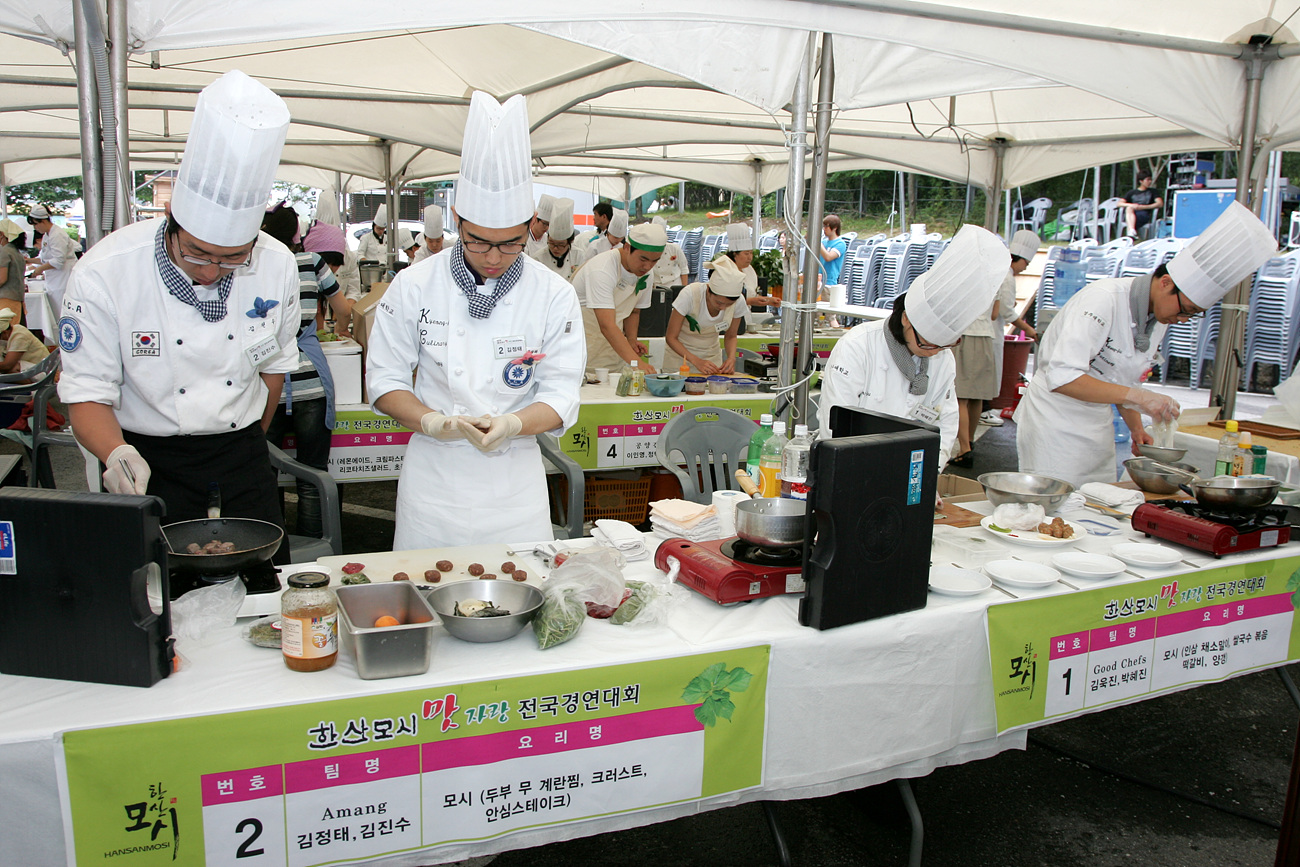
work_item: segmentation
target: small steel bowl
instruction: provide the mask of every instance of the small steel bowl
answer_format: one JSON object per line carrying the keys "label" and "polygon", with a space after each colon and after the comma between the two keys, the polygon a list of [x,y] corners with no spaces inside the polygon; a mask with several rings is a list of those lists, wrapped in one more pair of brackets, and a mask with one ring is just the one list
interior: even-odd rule
{"label": "small steel bowl", "polygon": [[[1182,492],[1179,486],[1180,482],[1186,482],[1186,477],[1157,468],[1152,458],[1130,458],[1123,463],[1130,477],[1139,488],[1145,492],[1164,495],[1178,494]],[[1199,475],[1199,470],[1190,463],[1174,463],[1173,466]]]}
{"label": "small steel bowl", "polygon": [[[497,579],[477,579],[454,582],[421,589],[449,634],[461,640],[483,643],[506,640],[518,634],[536,615],[543,602],[543,593],[536,587],[529,584]],[[466,617],[453,614],[456,603],[470,599],[481,599],[508,610],[511,614],[493,617]]]}
{"label": "small steel bowl", "polygon": [[1157,446],[1150,444],[1140,444],[1138,448],[1142,456],[1167,463],[1175,463],[1180,461],[1185,457],[1187,449]]}
{"label": "small steel bowl", "polygon": [[988,499],[994,506],[1016,503],[1029,503],[1041,505],[1047,513],[1055,511],[1076,488],[1066,481],[1042,475],[1011,472],[984,473],[978,477]]}

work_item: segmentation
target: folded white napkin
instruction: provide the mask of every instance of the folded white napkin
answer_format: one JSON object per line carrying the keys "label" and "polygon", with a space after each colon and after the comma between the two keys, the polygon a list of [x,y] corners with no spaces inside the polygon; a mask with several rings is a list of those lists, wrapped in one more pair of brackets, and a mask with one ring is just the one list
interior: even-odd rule
{"label": "folded white napkin", "polygon": [[1134,509],[1146,501],[1143,492],[1120,488],[1114,485],[1103,483],[1084,483],[1078,491],[1089,500],[1131,514]]}
{"label": "folded white napkin", "polygon": [[666,499],[650,503],[651,514],[680,525],[688,527],[717,513],[712,504],[702,504],[680,499]]}
{"label": "folded white napkin", "polygon": [[606,519],[598,519],[591,535],[600,543],[617,549],[630,561],[647,559],[650,555],[641,532],[628,522]]}
{"label": "folded white napkin", "polygon": [[725,538],[720,524],[715,516],[688,527],[652,515],[651,520],[653,532],[661,538],[683,538],[693,541],[704,541]]}

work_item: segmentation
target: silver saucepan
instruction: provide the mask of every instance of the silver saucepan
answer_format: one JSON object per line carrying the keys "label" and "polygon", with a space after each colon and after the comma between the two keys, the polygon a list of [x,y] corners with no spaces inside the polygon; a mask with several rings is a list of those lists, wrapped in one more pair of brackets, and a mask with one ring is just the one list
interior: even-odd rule
{"label": "silver saucepan", "polygon": [[735,523],[737,535],[742,539],[755,545],[774,548],[798,546],[803,543],[806,506],[806,501],[786,498],[763,498],[739,501],[736,506]]}

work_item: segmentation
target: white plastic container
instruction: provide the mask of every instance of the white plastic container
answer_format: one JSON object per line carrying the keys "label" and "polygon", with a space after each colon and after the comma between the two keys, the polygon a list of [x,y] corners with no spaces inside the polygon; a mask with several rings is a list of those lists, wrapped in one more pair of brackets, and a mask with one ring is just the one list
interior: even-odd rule
{"label": "white plastic container", "polygon": [[993,560],[1006,558],[1008,554],[1007,548],[994,540],[983,535],[979,528],[956,528],[937,525],[933,528],[932,545],[932,560],[934,564],[955,565],[961,568],[976,569]]}

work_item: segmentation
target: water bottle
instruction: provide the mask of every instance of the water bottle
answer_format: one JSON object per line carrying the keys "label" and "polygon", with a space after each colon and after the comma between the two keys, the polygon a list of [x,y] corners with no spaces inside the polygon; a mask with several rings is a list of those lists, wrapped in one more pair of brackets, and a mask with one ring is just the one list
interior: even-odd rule
{"label": "water bottle", "polygon": [[781,497],[807,501],[809,488],[808,479],[810,456],[813,439],[805,424],[795,424],[795,437],[789,440],[783,450],[783,456],[781,476]]}
{"label": "water bottle", "polygon": [[1125,443],[1130,441],[1130,433],[1126,423],[1119,411],[1118,406],[1112,405],[1113,415],[1112,421],[1114,430],[1114,443]]}
{"label": "water bottle", "polygon": [[746,471],[757,485],[761,479],[760,470],[761,458],[763,446],[772,435],[773,418],[771,414],[765,413],[761,415],[760,425],[751,438],[748,449]]}
{"label": "water bottle", "polygon": [[788,441],[785,435],[786,425],[784,421],[774,421],[772,434],[763,445],[760,460],[760,496],[770,498],[779,497],[781,492],[781,475],[784,447]]}
{"label": "water bottle", "polygon": [[1225,432],[1219,441],[1216,456],[1214,476],[1230,475],[1234,456],[1238,443],[1239,436],[1238,431],[1238,421],[1229,419],[1225,424]]}
{"label": "water bottle", "polygon": [[1081,260],[1081,252],[1076,249],[1064,249],[1055,264],[1053,288],[1053,306],[1060,308],[1086,284],[1086,265]]}

